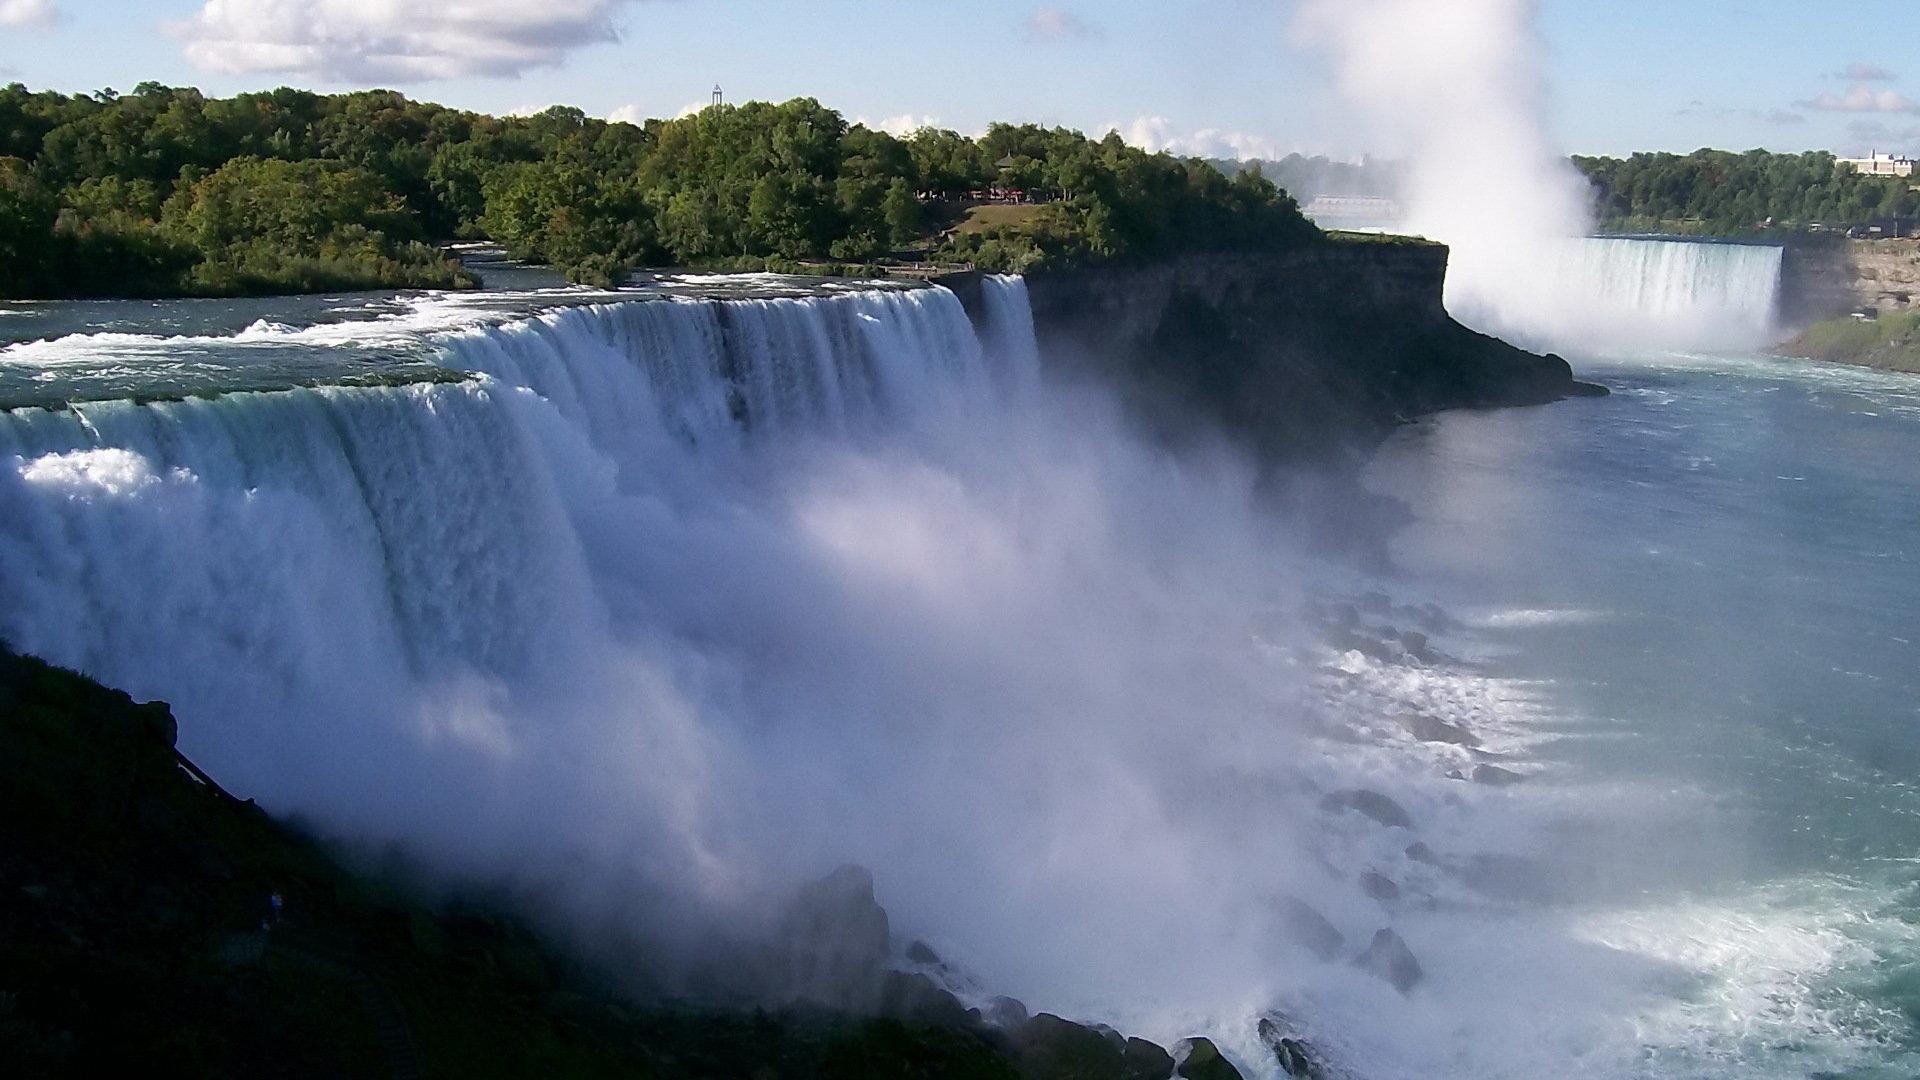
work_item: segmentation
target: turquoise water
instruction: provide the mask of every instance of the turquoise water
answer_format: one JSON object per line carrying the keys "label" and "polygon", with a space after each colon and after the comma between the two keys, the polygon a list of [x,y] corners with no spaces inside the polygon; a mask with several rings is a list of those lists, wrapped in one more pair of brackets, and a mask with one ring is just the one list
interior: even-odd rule
{"label": "turquoise water", "polygon": [[1374,464],[1370,483],[1407,501],[1417,518],[1393,543],[1401,575],[1470,623],[1487,643],[1486,674],[1536,685],[1548,705],[1535,752],[1571,790],[1587,792],[1595,803],[1568,815],[1560,848],[1562,903],[1614,926],[1609,944],[1681,964],[1710,979],[1675,992],[1687,1008],[1717,1014],[1674,1046],[1648,1034],[1647,1075],[1920,1076],[1920,576],[1920,380],[1764,357],[1674,356],[1576,365],[1615,390],[1613,398],[1528,410],[1446,416],[1402,434]]}

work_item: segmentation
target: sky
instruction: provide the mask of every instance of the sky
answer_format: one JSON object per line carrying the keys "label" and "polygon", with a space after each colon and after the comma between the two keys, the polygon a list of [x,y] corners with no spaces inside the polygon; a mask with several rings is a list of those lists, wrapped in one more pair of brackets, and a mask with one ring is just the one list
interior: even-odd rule
{"label": "sky", "polygon": [[[901,131],[927,122],[975,133],[995,119],[1060,124],[1100,134],[1111,128],[1152,149],[1224,156],[1393,154],[1333,91],[1327,58],[1298,34],[1293,0],[1055,0],[460,0],[0,0],[0,79],[72,92],[158,81],[223,94],[290,84],[326,90],[385,85],[428,100],[492,112],[528,111],[561,102],[609,117],[671,116],[706,103],[716,82],[732,101],[810,96],[859,120]],[[1549,81],[1550,137],[1569,153],[1716,148],[1920,152],[1920,56],[1910,46],[1920,0],[1494,0],[1537,9],[1537,28]]]}

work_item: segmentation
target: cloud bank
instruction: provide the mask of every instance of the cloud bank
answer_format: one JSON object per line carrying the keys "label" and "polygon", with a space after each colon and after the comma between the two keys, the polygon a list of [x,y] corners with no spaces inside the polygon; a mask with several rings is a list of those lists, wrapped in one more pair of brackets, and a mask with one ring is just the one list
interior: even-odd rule
{"label": "cloud bank", "polygon": [[1797,103],[1800,107],[1816,111],[1846,113],[1899,113],[1920,115],[1920,102],[1896,91],[1888,89],[1877,90],[1863,85],[1854,85],[1843,94],[1826,92],[1808,100]]}
{"label": "cloud bank", "polygon": [[51,0],[0,0],[0,27],[17,28],[37,28],[51,26],[60,19],[60,13]]}
{"label": "cloud bank", "polygon": [[[428,81],[468,76],[516,78],[529,70],[557,66],[573,49],[618,40],[612,16],[630,0],[578,0],[566,5],[527,4],[514,0],[207,0],[194,16],[172,27],[190,61],[205,70],[228,74],[277,73],[329,81]],[[46,3],[42,0],[0,0],[4,3]]]}
{"label": "cloud bank", "polygon": [[1130,122],[1104,125],[1102,131],[1117,131],[1128,144],[1156,153],[1164,151],[1180,156],[1246,160],[1278,160],[1289,152],[1277,142],[1265,136],[1211,128],[1183,132],[1168,117],[1142,116]]}

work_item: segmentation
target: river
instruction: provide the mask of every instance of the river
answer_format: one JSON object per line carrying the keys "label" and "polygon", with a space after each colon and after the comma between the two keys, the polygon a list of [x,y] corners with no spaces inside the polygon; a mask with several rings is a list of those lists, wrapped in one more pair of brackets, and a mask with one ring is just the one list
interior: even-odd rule
{"label": "river", "polygon": [[[1174,452],[1140,434],[1106,391],[1047,374],[1018,279],[991,279],[977,324],[948,292],[754,279],[660,281],[638,295],[552,292],[12,308],[0,357],[0,470],[0,631],[17,646],[177,708],[185,749],[225,783],[351,842],[397,843],[450,880],[513,885],[576,942],[637,938],[673,974],[707,943],[764,918],[768,896],[850,860],[871,867],[901,942],[922,937],[952,965],[936,974],[968,1001],[997,993],[1163,1041],[1210,1032],[1255,1076],[1275,1074],[1256,1023],[1277,1018],[1362,1080],[1514,1077],[1910,1077],[1920,1070],[1920,734],[1920,382],[1734,352],[1573,358],[1615,395],[1534,409],[1443,415],[1402,430],[1376,455],[1365,481],[1408,507],[1383,571],[1324,557],[1265,499],[1250,463],[1211,445]],[[1741,251],[1656,260],[1662,317],[1749,318],[1779,267]],[[1403,992],[1354,961],[1388,930],[1422,969]]]}

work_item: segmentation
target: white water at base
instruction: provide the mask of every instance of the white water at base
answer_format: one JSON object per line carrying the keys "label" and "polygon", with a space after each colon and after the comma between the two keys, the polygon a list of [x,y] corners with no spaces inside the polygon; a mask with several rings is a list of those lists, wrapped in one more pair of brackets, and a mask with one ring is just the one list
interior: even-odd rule
{"label": "white water at base", "polygon": [[1778,337],[1777,309],[1784,249],[1777,246],[1653,239],[1598,237],[1539,242],[1496,266],[1457,265],[1448,285],[1448,308],[1464,322],[1533,346],[1590,354],[1649,348],[1703,348],[1734,350],[1762,347]]}
{"label": "white water at base", "polygon": [[[1552,860],[1589,806],[1629,806],[1651,819],[1672,792],[1581,788],[1541,774],[1517,789],[1456,782],[1443,774],[1475,764],[1463,747],[1415,743],[1401,721],[1414,713],[1470,728],[1519,769],[1539,739],[1540,690],[1440,663],[1326,647],[1302,625],[1310,583],[1328,571],[1297,556],[1254,492],[1254,469],[1232,456],[1173,456],[1134,434],[1106,394],[1042,377],[1021,281],[989,278],[977,331],[953,295],[939,289],[780,300],[631,302],[575,309],[442,339],[441,362],[481,374],[471,383],[315,390],[0,413],[0,637],[179,710],[185,750],[231,786],[344,835],[399,842],[444,870],[519,887],[588,948],[638,936],[671,987],[718,931],[763,919],[767,897],[848,860],[870,866],[902,940],[920,936],[994,992],[1161,1040],[1215,1034],[1254,1076],[1275,1075],[1253,1025],[1277,1008],[1367,1079],[1629,1075],[1662,1017],[1686,1076],[1755,1076],[1753,1046],[1841,1032],[1794,994],[1829,939],[1757,933],[1724,949],[1768,968],[1765,1003],[1671,1021],[1687,925],[1600,907],[1563,910],[1487,897],[1459,869],[1484,853]],[[1424,961],[1429,982],[1407,998],[1349,962],[1377,930],[1391,925]],[[1316,961],[1283,931],[1282,896],[1310,902],[1346,936],[1347,955]],[[1325,793],[1353,787],[1389,793],[1416,823],[1406,830],[1321,806]],[[1685,968],[1702,997],[1755,969],[1714,956]],[[1366,616],[1410,628],[1431,617],[1400,607]],[[1391,877],[1403,897],[1368,895],[1363,870]],[[1439,866],[1407,853],[1416,837],[1438,851]]]}

